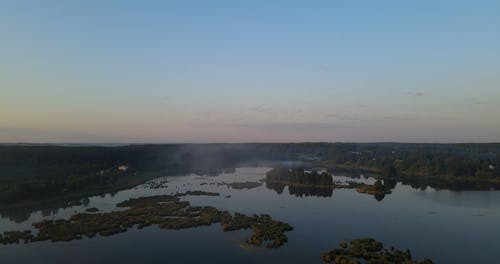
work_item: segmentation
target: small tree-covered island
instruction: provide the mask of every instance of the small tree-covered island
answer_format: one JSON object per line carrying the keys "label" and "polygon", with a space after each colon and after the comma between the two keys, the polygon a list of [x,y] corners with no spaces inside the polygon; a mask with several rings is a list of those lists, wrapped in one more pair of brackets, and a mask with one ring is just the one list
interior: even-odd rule
{"label": "small tree-covered island", "polygon": [[420,261],[412,259],[412,256],[410,250],[400,250],[393,247],[389,248],[384,247],[383,243],[379,242],[372,238],[360,238],[351,240],[349,243],[343,241],[339,243],[340,247],[321,254],[322,259],[325,263],[346,264],[368,263],[373,264],[388,264],[392,263],[397,264],[433,264],[432,260],[426,259]]}
{"label": "small tree-covered island", "polygon": [[352,181],[345,183],[339,183],[333,182],[332,175],[325,171],[319,173],[315,170],[308,172],[301,168],[292,168],[292,169],[281,167],[272,169],[266,173],[266,182],[269,188],[273,189],[279,186],[289,186],[289,190],[293,192],[297,189],[321,190],[346,189],[356,189],[358,193],[363,193],[373,195],[377,200],[381,200],[386,194],[390,194],[395,182],[391,185],[384,183],[390,180],[376,180],[374,184],[368,184]]}

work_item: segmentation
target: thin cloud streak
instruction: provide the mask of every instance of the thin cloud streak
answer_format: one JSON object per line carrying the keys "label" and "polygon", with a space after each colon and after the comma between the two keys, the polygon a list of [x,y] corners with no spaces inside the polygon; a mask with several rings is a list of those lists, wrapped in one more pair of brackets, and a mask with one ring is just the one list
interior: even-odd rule
{"label": "thin cloud streak", "polygon": [[405,97],[406,96],[413,97],[421,97],[425,96],[425,93],[424,93],[420,91],[408,91],[404,92]]}

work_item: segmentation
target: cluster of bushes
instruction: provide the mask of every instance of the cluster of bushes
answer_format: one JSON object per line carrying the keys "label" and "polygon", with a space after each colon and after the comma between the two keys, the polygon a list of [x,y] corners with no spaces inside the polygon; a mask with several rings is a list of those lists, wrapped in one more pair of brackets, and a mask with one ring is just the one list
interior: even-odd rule
{"label": "cluster of bushes", "polygon": [[384,248],[384,244],[372,238],[358,238],[350,241],[350,248],[347,242],[339,242],[340,248],[335,248],[327,252],[322,253],[322,258],[325,263],[382,263],[415,264],[431,264],[434,262],[428,258],[420,261],[413,259],[410,250],[400,250],[393,247],[389,248]]}

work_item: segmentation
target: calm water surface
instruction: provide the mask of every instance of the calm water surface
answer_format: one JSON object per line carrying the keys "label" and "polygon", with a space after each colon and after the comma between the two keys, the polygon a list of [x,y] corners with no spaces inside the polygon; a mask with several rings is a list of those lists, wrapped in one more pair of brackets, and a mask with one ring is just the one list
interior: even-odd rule
{"label": "calm water surface", "polygon": [[[500,252],[500,191],[471,191],[463,192],[437,191],[432,189],[420,190],[398,184],[393,192],[380,201],[369,195],[361,194],[351,189],[328,190],[302,189],[298,190],[284,186],[262,186],[250,189],[233,189],[220,183],[255,181],[263,179],[268,168],[238,168],[235,172],[213,176],[190,175],[161,178],[154,181],[168,180],[168,188],[152,189],[146,184],[110,195],[92,197],[83,204],[52,210],[36,211],[30,214],[3,213],[0,219],[0,231],[31,229],[31,223],[46,219],[66,218],[89,207],[96,207],[103,211],[121,210],[114,205],[129,198],[198,190],[218,192],[222,195],[216,197],[200,196],[181,197],[195,205],[211,205],[223,210],[248,214],[266,213],[277,219],[291,224],[295,229],[288,233],[289,241],[279,249],[268,249],[249,246],[243,241],[250,235],[250,230],[223,232],[218,224],[210,226],[177,231],[160,229],[153,226],[141,230],[131,229],[127,232],[108,237],[99,237],[68,242],[41,242],[26,244],[0,246],[0,263],[202,263],[321,263],[320,253],[338,245],[340,241],[361,237],[372,237],[382,241],[385,245],[411,249],[413,256],[420,258],[429,257],[437,263],[497,263]],[[354,180],[346,177],[335,176],[336,181]],[[360,178],[355,181],[373,182],[373,179]]]}

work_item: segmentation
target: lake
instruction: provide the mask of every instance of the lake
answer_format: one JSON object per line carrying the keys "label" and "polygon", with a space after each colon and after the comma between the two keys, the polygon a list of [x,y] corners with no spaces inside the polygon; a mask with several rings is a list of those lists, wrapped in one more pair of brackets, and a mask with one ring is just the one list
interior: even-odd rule
{"label": "lake", "polygon": [[[418,259],[429,257],[437,263],[494,263],[498,261],[500,229],[500,191],[448,191],[429,188],[422,190],[398,183],[392,192],[379,201],[371,195],[358,193],[352,189],[319,190],[312,188],[297,189],[286,186],[272,186],[265,183],[253,188],[236,189],[224,183],[245,182],[261,182],[269,168],[257,167],[248,167],[215,176],[181,175],[156,179],[152,182],[168,181],[165,188],[151,189],[155,184],[148,183],[113,194],[92,197],[80,204],[19,214],[3,212],[0,221],[0,231],[31,229],[31,223],[46,219],[67,218],[73,214],[95,206],[102,211],[124,210],[116,207],[116,203],[132,198],[162,194],[173,194],[190,190],[218,192],[221,196],[185,196],[180,199],[189,201],[193,205],[210,205],[219,209],[248,214],[270,214],[274,219],[289,223],[295,229],[287,233],[289,242],[277,249],[250,246],[244,242],[251,230],[224,232],[219,224],[182,230],[164,230],[151,226],[140,230],[132,229],[127,232],[105,237],[86,238],[69,242],[37,242],[26,244],[0,245],[0,263],[202,263],[321,263],[321,253],[337,246],[339,242],[361,237],[373,237],[388,246],[411,250],[413,256]],[[334,181],[358,181],[373,183],[375,179],[362,177],[354,179],[336,174]]]}

